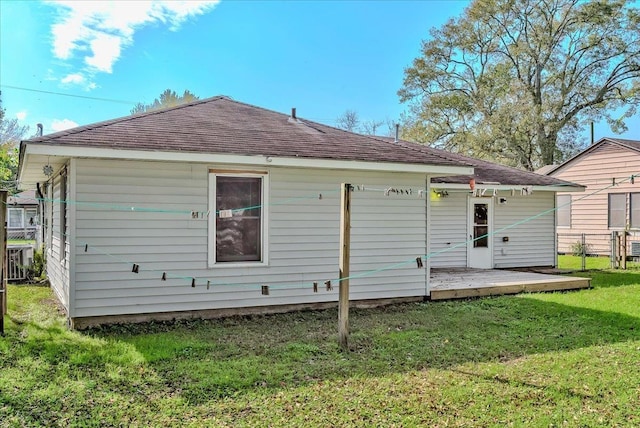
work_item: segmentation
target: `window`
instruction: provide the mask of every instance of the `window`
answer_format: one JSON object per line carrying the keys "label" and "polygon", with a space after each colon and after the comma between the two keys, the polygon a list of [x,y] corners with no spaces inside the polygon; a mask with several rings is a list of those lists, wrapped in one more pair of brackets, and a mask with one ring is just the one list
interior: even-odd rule
{"label": "window", "polygon": [[210,175],[210,186],[212,193],[210,197],[210,212],[216,215],[210,215],[209,226],[209,259],[210,265],[222,265],[237,262],[241,263],[248,262],[266,263],[265,222],[266,212],[263,207],[266,196],[266,173],[217,172],[213,171]]}
{"label": "window", "polygon": [[626,228],[626,193],[610,193],[608,196],[608,228]]}
{"label": "window", "polygon": [[557,202],[556,206],[557,210],[557,227],[571,227],[571,195],[557,195]]}
{"label": "window", "polygon": [[488,204],[480,204],[476,203],[474,206],[474,221],[473,248],[488,248],[489,241],[488,234]]}
{"label": "window", "polygon": [[25,223],[27,227],[34,227],[38,225],[38,220],[37,209],[35,208],[26,208],[25,211]]}
{"label": "window", "polygon": [[44,204],[45,215],[44,217],[46,232],[45,238],[46,240],[45,245],[48,252],[52,252],[53,232],[53,186],[52,181],[46,182],[45,194],[46,196]]}
{"label": "window", "polygon": [[65,168],[60,174],[60,196],[59,200],[60,220],[60,249],[59,247],[61,262],[64,263],[67,257],[67,250],[66,246],[68,241],[67,236],[68,232],[67,215],[67,199],[68,197],[67,192],[68,188],[67,183],[67,172]]}
{"label": "window", "polygon": [[24,228],[24,212],[22,208],[9,208],[8,213],[8,228]]}
{"label": "window", "polygon": [[630,227],[636,229],[640,228],[640,193],[630,193]]}

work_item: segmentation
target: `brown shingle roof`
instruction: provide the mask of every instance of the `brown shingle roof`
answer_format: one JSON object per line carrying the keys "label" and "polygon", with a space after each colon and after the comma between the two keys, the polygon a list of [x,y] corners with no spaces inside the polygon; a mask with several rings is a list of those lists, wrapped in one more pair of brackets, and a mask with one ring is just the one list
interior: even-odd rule
{"label": "brown shingle roof", "polygon": [[[419,150],[437,156],[446,157],[455,161],[465,163],[474,167],[474,175],[454,176],[438,177],[432,178],[432,183],[468,184],[472,177],[475,179],[476,184],[494,184],[520,186],[555,186],[582,187],[582,186],[562,180],[528,171],[523,170],[483,160],[473,158],[420,144],[403,141],[399,141],[397,144]],[[383,137],[388,141],[393,141],[391,138]]]}
{"label": "brown shingle roof", "polygon": [[168,109],[115,119],[76,128],[27,140],[28,144],[89,147],[128,150],[254,155],[382,162],[389,162],[454,166],[468,166],[463,162],[433,153],[396,145],[380,139],[353,133],[302,119],[292,119],[287,115],[235,101],[223,96],[218,96]]}

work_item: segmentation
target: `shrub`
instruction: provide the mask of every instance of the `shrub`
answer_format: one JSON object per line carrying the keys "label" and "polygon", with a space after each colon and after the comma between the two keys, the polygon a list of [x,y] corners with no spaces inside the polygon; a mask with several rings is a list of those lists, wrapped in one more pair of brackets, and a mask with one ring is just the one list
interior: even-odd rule
{"label": "shrub", "polygon": [[587,255],[589,254],[591,249],[591,245],[587,243],[584,243],[584,244],[580,241],[576,241],[575,243],[571,245],[571,249],[572,255],[577,256],[582,256],[583,254]]}
{"label": "shrub", "polygon": [[33,258],[31,265],[27,267],[27,278],[30,282],[34,282],[39,283],[46,282],[47,278],[46,273],[46,257],[43,245],[42,247],[34,251]]}

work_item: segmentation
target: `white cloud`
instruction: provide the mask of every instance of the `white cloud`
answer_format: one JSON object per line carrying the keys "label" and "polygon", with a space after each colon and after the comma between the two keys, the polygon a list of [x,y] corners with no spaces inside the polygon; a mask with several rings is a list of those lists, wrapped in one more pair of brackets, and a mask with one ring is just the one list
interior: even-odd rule
{"label": "white cloud", "polygon": [[25,110],[23,110],[16,113],[16,118],[21,121],[23,121],[25,120],[27,116],[27,111]]}
{"label": "white cloud", "polygon": [[66,84],[72,83],[75,84],[81,84],[85,82],[86,80],[83,74],[79,73],[73,73],[68,75],[61,79],[61,83]]}
{"label": "white cloud", "polygon": [[96,83],[88,80],[84,74],[78,72],[76,73],[72,73],[67,75],[59,80],[64,85],[74,85],[83,86],[86,91],[94,89],[97,87]]}
{"label": "white cloud", "polygon": [[94,55],[85,57],[86,64],[102,72],[111,73],[112,71],[112,66],[120,56],[122,40],[118,37],[105,34],[100,34],[90,42],[91,50]]}
{"label": "white cloud", "polygon": [[55,132],[61,131],[79,126],[78,123],[75,122],[69,119],[64,118],[66,119],[59,120],[61,119],[53,119],[51,123],[50,128]]}
{"label": "white cloud", "polygon": [[[60,0],[49,2],[58,9],[59,14],[52,26],[53,44],[52,49],[55,57],[64,60],[71,60],[78,54],[82,55],[84,60],[83,70],[87,73],[94,74],[98,72],[111,73],[123,50],[133,44],[135,32],[142,27],[154,23],[167,24],[172,31],[178,30],[181,24],[192,17],[207,13],[218,4],[219,0],[188,1],[142,0],[124,2],[104,1],[80,1]],[[81,84],[86,83],[71,80],[62,83],[72,83]],[[72,73],[68,77],[79,73]]]}

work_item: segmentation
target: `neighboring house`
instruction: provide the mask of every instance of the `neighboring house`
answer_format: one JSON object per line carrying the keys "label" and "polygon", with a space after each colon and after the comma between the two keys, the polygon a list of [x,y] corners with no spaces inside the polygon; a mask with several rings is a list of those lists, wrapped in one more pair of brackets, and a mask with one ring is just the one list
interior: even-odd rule
{"label": "neighboring house", "polygon": [[[72,327],[80,328],[97,323],[284,310],[333,304],[337,301],[340,217],[340,182],[354,185],[351,212],[351,300],[421,299],[429,294],[429,266],[530,266],[555,264],[554,218],[555,190],[570,183],[483,162],[414,144],[360,135],[301,119],[249,105],[220,96],[164,110],[111,120],[23,141],[20,148],[19,180],[24,187],[40,186],[45,194],[47,272],[53,289],[66,310]],[[539,218],[485,239],[481,236],[547,210],[551,210],[545,221]],[[426,258],[426,269],[419,269],[416,262],[406,263],[438,250],[438,256]],[[467,183],[476,170],[475,198]],[[468,230],[479,239],[467,246]],[[444,196],[439,199],[430,182]]]}
{"label": "neighboring house", "polygon": [[558,236],[558,248],[560,252],[569,252],[579,247],[584,233],[588,254],[610,255],[610,237],[612,231],[628,231],[631,241],[640,239],[640,182],[637,176],[640,172],[640,141],[612,138],[603,138],[572,158],[546,172],[549,176],[585,185],[587,198],[569,193],[559,192],[557,197],[559,206],[557,230]]}
{"label": "neighboring house", "polygon": [[7,280],[12,281],[24,281],[27,277],[27,268],[32,262],[35,248],[39,248],[41,243],[41,233],[39,215],[39,208],[40,202],[37,198],[34,190],[28,190],[17,194],[7,197],[7,210],[6,223],[8,244],[6,256]]}
{"label": "neighboring house", "polygon": [[38,207],[39,203],[35,195],[35,190],[27,190],[7,198],[7,235],[8,239],[33,240],[37,238],[39,227]]}

